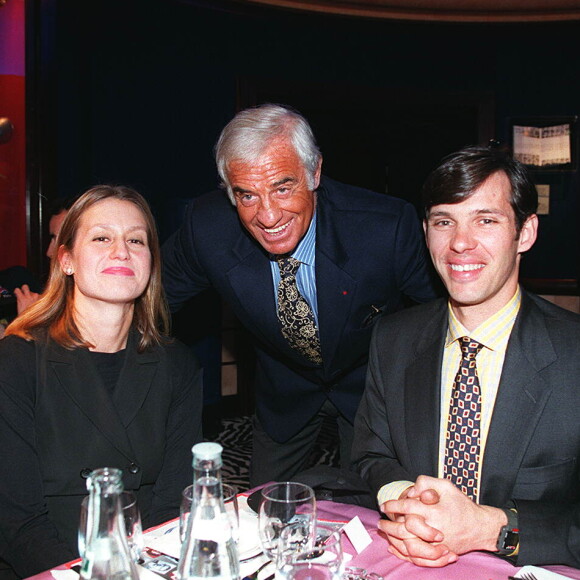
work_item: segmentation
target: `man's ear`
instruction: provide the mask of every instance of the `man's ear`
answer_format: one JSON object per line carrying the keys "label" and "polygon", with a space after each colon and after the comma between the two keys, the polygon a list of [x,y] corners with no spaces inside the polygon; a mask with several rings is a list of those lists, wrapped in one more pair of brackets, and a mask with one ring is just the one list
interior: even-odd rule
{"label": "man's ear", "polygon": [[533,245],[537,239],[538,221],[538,216],[534,213],[525,221],[521,229],[518,240],[518,253],[523,253],[529,250]]}
{"label": "man's ear", "polygon": [[322,155],[319,160],[317,168],[315,172],[314,177],[313,190],[317,189],[320,183],[321,172],[322,162]]}

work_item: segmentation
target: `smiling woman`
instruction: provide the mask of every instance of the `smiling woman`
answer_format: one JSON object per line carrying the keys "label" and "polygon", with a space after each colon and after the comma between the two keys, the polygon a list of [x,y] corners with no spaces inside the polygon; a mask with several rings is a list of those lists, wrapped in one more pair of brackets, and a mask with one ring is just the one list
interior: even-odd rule
{"label": "smiling woman", "polygon": [[31,575],[77,557],[77,532],[81,502],[86,493],[86,479],[93,469],[106,466],[123,469],[124,488],[136,491],[145,527],[178,516],[181,490],[191,481],[190,447],[201,438],[201,385],[198,365],[189,349],[165,336],[167,312],[161,289],[159,247],[153,218],[145,200],[136,192],[124,187],[96,186],[81,196],[70,209],[57,238],[58,258],[53,261],[45,295],[7,328],[7,337],[0,342],[0,502],[0,557],[11,565],[17,577]]}
{"label": "smiling woman", "polygon": [[[16,334],[30,340],[36,328],[47,328],[51,337],[65,347],[85,346],[98,351],[113,352],[123,347],[131,326],[137,327],[140,334],[140,349],[159,343],[168,325],[167,309],[161,293],[159,245],[154,221],[146,201],[135,191],[124,187],[96,186],[82,195],[70,209],[59,233],[57,244],[58,259],[52,264],[50,278],[42,300],[14,322],[7,334]],[[118,326],[118,333],[103,323],[103,317]]]}
{"label": "smiling woman", "polygon": [[143,213],[133,202],[111,198],[99,201],[86,210],[80,219],[73,246],[69,251],[63,244],[59,250],[59,262],[63,271],[74,278],[74,303],[76,312],[83,312],[95,309],[106,311],[122,309],[128,310],[120,320],[130,323],[134,303],[143,293],[150,278],[151,266],[151,254],[148,241],[148,227]]}

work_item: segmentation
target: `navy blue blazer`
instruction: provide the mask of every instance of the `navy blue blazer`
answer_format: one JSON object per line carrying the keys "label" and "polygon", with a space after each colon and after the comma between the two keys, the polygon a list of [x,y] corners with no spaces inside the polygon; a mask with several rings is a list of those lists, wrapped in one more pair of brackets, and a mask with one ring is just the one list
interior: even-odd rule
{"label": "navy blue blazer", "polygon": [[[518,510],[520,534],[518,565],[565,564],[580,567],[580,422],[577,417],[580,406],[580,316],[557,307],[536,296],[523,292],[521,307],[509,340],[486,444],[481,473],[480,504],[506,508],[514,501]],[[371,342],[369,371],[366,390],[355,420],[355,436],[352,455],[359,472],[370,484],[374,492],[387,483],[398,480],[415,481],[420,474],[437,477],[440,418],[440,389],[442,357],[448,322],[447,301],[441,300],[412,308],[379,322]]]}
{"label": "navy blue blazer", "polygon": [[182,227],[163,245],[164,285],[171,308],[174,312],[190,297],[209,287],[214,287],[230,305],[241,322],[254,336],[257,350],[256,409],[260,422],[273,439],[282,443],[298,432],[316,413],[327,396],[347,418],[352,422],[364,387],[368,347],[373,325],[381,314],[393,312],[401,308],[403,294],[421,303],[435,297],[420,224],[413,207],[405,201],[323,178],[317,196],[316,277],[320,337],[323,360],[322,366],[315,366],[289,347],[282,335],[276,313],[275,296],[268,255],[241,225],[236,210],[224,191],[215,191],[196,199],[190,204]]}

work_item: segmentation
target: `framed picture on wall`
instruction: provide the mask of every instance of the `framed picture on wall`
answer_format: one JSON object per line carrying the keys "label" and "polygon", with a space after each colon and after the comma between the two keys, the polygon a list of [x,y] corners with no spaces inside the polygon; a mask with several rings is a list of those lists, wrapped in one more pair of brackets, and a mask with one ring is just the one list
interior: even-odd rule
{"label": "framed picture on wall", "polygon": [[510,122],[513,156],[534,171],[576,171],[578,167],[577,124],[578,116],[547,116],[543,117],[511,118]]}

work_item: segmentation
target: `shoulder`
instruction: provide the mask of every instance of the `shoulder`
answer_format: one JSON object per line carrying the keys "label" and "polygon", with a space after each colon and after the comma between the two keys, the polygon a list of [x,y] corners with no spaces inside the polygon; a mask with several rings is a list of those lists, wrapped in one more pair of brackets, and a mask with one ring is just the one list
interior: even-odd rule
{"label": "shoulder", "polygon": [[379,193],[363,188],[351,185],[344,184],[324,176],[321,181],[321,185],[319,189],[319,202],[343,211],[352,211],[394,214],[397,215],[410,210],[416,214],[413,206],[405,200],[388,195]]}
{"label": "shoulder", "polygon": [[200,367],[199,363],[194,351],[178,340],[173,339],[166,339],[163,343],[152,348],[151,353],[158,356],[166,365],[169,372],[173,375],[185,375],[196,374]]}
{"label": "shoulder", "polygon": [[435,333],[446,328],[447,316],[448,310],[446,298],[440,298],[429,302],[412,306],[391,314],[386,315],[381,317],[376,326],[375,331],[375,337],[380,339],[388,336],[391,342],[396,335],[397,342],[404,340],[414,340],[417,335],[423,335],[427,333]]}
{"label": "shoulder", "polygon": [[550,332],[562,335],[563,339],[568,340],[572,338],[580,340],[580,315],[560,307],[534,294],[524,292],[522,296],[522,318],[533,321],[535,316],[540,316]]}
{"label": "shoulder", "polygon": [[10,335],[1,340],[0,341],[0,361],[2,361],[2,366],[13,362],[16,360],[34,360],[36,351],[36,342],[32,340],[26,340],[18,336]]}
{"label": "shoulder", "polygon": [[0,388],[22,392],[22,388],[27,385],[32,389],[35,382],[36,370],[36,341],[26,341],[28,340],[12,335],[0,340]]}
{"label": "shoulder", "polygon": [[218,189],[202,195],[193,199],[188,206],[188,215],[197,220],[212,220],[215,224],[215,219],[223,220],[229,218],[237,218],[237,213],[234,206],[231,202],[225,190]]}

